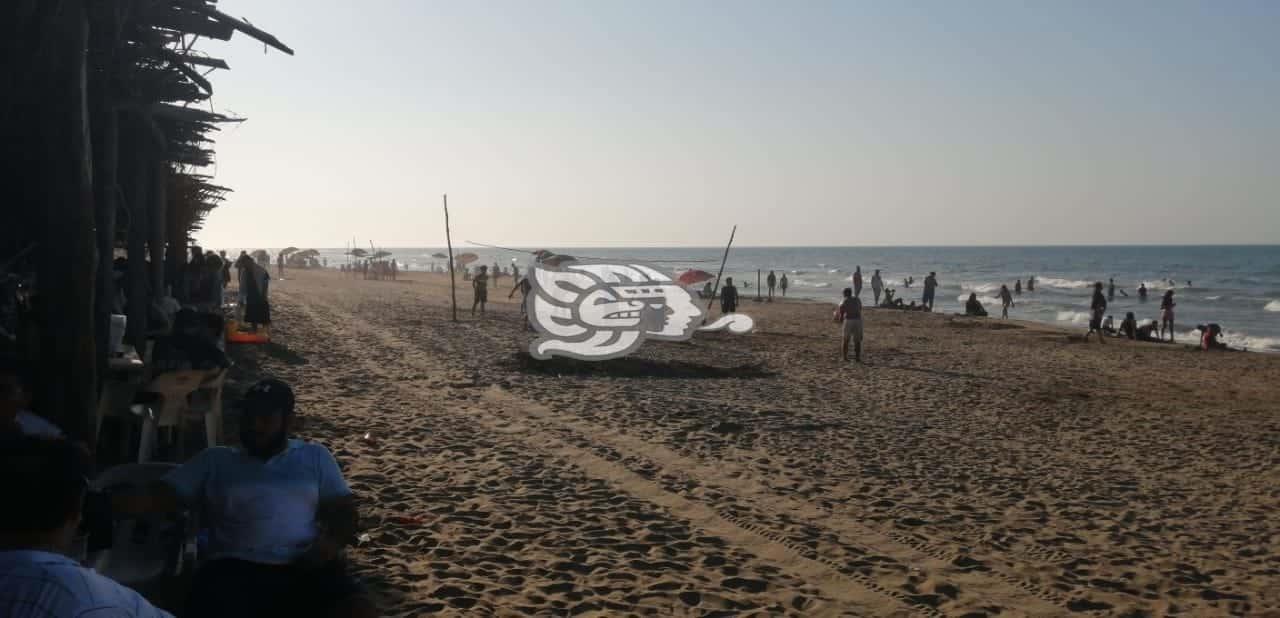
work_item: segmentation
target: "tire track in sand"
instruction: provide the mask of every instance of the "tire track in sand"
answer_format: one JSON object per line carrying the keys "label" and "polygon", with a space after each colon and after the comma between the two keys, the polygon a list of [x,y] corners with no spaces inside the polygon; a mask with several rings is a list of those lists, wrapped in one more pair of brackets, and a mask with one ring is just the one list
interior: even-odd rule
{"label": "tire track in sand", "polygon": [[[917,567],[913,570],[941,575],[964,586],[971,593],[1040,615],[1068,613],[1068,599],[1037,584],[966,562],[962,554],[895,532],[883,533],[851,520],[832,520],[830,511],[816,508],[806,502],[774,495],[761,485],[728,476],[723,470],[573,416],[556,413],[547,407],[522,400],[496,387],[483,393],[478,405],[465,405],[458,411],[492,432],[517,437],[529,445],[562,458],[631,494],[652,502],[710,532],[719,535],[817,585],[830,598],[866,608],[866,595],[848,595],[849,583],[891,599],[925,615],[944,615],[926,595],[907,595],[878,583],[875,578],[850,568],[733,511],[682,496],[632,469],[592,452],[591,444],[599,442],[626,454],[628,459],[645,460],[663,470],[697,471],[693,478],[713,481],[769,511],[810,520],[817,526],[838,532],[842,542],[874,557],[887,557],[899,563]],[[364,324],[343,310],[324,302],[311,302],[350,321],[349,326],[361,332],[361,339],[374,338],[390,349],[400,352],[397,363],[438,375],[439,363],[423,357],[422,351],[394,335]],[[498,418],[489,406],[516,411]],[[366,358],[361,362],[385,370],[387,364]],[[298,304],[314,318],[313,309],[304,301]]]}
{"label": "tire track in sand", "polygon": [[[831,615],[883,615],[886,600],[901,607],[897,615],[910,614],[940,617],[946,615],[930,605],[911,600],[904,594],[880,585],[871,578],[841,572],[840,566],[803,549],[760,526],[739,520],[731,521],[706,504],[679,495],[623,466],[510,417],[500,418],[482,406],[456,403],[458,408],[446,407],[435,397],[428,401],[421,386],[389,382],[388,386],[395,388],[431,407],[432,412],[481,427],[491,433],[518,440],[532,450],[550,455],[572,464],[587,475],[607,482],[624,493],[651,503],[711,535],[718,536],[747,552],[816,588],[837,607],[830,607]],[[338,307],[312,299],[292,298],[310,321],[320,324],[326,323],[316,311],[319,306],[360,335],[357,340],[373,338],[400,354],[393,360],[376,358],[370,347],[352,345],[344,339],[334,338],[334,345],[343,347],[350,357],[374,373],[386,372],[389,363],[396,363],[442,377],[433,364],[420,358],[420,352],[395,337],[370,327]],[[440,386],[441,390],[469,390]]]}

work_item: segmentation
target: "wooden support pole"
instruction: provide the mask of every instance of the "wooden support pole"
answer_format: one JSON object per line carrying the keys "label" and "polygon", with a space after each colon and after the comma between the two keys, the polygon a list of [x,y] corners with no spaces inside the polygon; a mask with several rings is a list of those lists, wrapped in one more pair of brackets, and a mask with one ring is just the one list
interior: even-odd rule
{"label": "wooden support pole", "polygon": [[[736,224],[732,229],[731,234],[722,258],[722,262],[716,277],[712,295],[708,301],[707,316],[709,316],[719,289],[721,279],[734,238],[736,234]],[[707,318],[704,315],[704,325]]]}
{"label": "wooden support pole", "polygon": [[43,139],[41,180],[45,181],[44,230],[38,250],[37,268],[41,295],[40,340],[36,392],[38,408],[74,439],[88,439],[96,406],[97,368],[94,321],[96,246],[91,137],[88,118],[87,73],[88,24],[84,0],[73,0],[60,4],[57,11],[50,11],[51,34],[43,45],[50,57],[48,107],[40,116],[41,126],[35,130]]}
{"label": "wooden support pole", "polygon": [[148,245],[150,261],[149,270],[150,298],[158,298],[164,295],[166,281],[165,272],[165,251],[167,234],[166,223],[168,207],[167,193],[168,177],[170,170],[169,164],[158,153],[153,162],[151,182],[152,186],[148,201],[150,208],[148,215],[148,224],[149,228]]}
{"label": "wooden support pole", "polygon": [[[93,111],[91,121],[93,126],[94,166],[93,172],[97,252],[96,259],[97,264],[95,310],[95,331],[96,365],[100,375],[105,375],[109,353],[110,318],[117,290],[113,275],[114,248],[116,239],[116,217],[118,192],[119,114],[114,108],[113,94],[107,66],[114,57],[115,40],[98,44],[111,50],[104,58],[99,58],[100,66],[95,67],[91,84]],[[96,444],[97,437],[90,435],[87,444]],[[114,36],[110,34],[91,33],[101,37]],[[109,20],[107,27],[113,27],[114,20]],[[97,422],[89,426],[96,430]]]}
{"label": "wooden support pole", "polygon": [[127,296],[127,322],[126,339],[138,349],[144,349],[146,326],[149,305],[146,245],[149,234],[148,217],[151,182],[150,178],[153,167],[142,123],[134,116],[128,125],[134,150],[130,168],[129,190],[126,194],[128,210],[130,217],[127,240],[128,269],[126,274]]}
{"label": "wooden support pole", "polygon": [[443,195],[446,235],[449,259],[449,266],[451,293],[452,315],[452,321],[457,322],[457,317],[456,283],[454,261],[451,240],[451,236],[447,203],[447,194]]}
{"label": "wooden support pole", "polygon": [[761,292],[761,271],[759,268],[757,271],[757,301],[762,301]]}

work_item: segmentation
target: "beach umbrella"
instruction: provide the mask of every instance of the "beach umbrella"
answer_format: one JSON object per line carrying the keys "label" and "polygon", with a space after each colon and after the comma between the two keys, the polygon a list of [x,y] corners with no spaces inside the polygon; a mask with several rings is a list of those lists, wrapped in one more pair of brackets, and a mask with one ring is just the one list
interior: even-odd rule
{"label": "beach umbrella", "polygon": [[372,255],[372,259],[383,259],[381,258],[389,257],[393,255],[393,253],[386,251],[378,251]]}
{"label": "beach umbrella", "polygon": [[455,262],[460,265],[465,265],[469,264],[478,260],[479,258],[476,254],[472,253],[463,253],[455,257]]}
{"label": "beach umbrella", "polygon": [[445,254],[440,252],[439,252],[432,254],[430,257],[437,259],[446,259],[449,257]]}
{"label": "beach umbrella", "polygon": [[362,258],[368,255],[366,251],[360,248],[356,248],[346,253],[357,258]]}
{"label": "beach umbrella", "polygon": [[299,251],[299,248],[292,246],[286,248],[281,250],[279,253],[286,256]]}
{"label": "beach umbrella", "polygon": [[678,278],[678,282],[683,285],[689,286],[713,279],[714,275],[703,270],[695,269],[684,271]]}
{"label": "beach umbrella", "polygon": [[301,251],[296,254],[296,256],[304,259],[308,258],[317,257],[320,255],[318,251],[314,249],[307,249]]}
{"label": "beach umbrella", "polygon": [[254,251],[250,254],[253,259],[257,262],[262,263],[270,263],[270,254],[263,250],[259,249]]}

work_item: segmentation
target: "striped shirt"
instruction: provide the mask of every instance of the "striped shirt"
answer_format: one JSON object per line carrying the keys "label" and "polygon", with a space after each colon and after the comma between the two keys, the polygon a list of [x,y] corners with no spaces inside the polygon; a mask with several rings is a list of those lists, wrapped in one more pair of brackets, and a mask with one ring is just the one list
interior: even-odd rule
{"label": "striped shirt", "polygon": [[78,564],[66,556],[42,551],[24,550],[0,551],[0,616],[7,618],[173,618],[171,614],[155,608],[138,593]]}

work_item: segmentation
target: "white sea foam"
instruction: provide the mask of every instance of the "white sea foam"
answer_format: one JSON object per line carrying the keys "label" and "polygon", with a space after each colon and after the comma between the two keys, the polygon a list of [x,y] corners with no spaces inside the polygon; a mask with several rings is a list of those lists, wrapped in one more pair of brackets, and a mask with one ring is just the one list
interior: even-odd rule
{"label": "white sea foam", "polygon": [[[1221,340],[1234,349],[1264,352],[1280,352],[1280,338],[1272,337],[1253,336],[1223,328]],[[1181,343],[1196,343],[1200,341],[1201,333],[1197,330],[1179,333],[1177,341]]]}
{"label": "white sea foam", "polygon": [[1213,296],[1206,296],[1204,300],[1215,301],[1222,299],[1222,295],[1217,295]]}
{"label": "white sea foam", "polygon": [[969,291],[976,292],[980,294],[997,292],[1000,288],[1000,284],[990,283],[961,282],[961,289]]}
{"label": "white sea foam", "polygon": [[1059,321],[1070,322],[1074,324],[1083,324],[1088,322],[1090,318],[1090,314],[1086,312],[1072,311],[1059,311],[1057,314],[1057,320]]}
{"label": "white sea foam", "polygon": [[1264,310],[1271,312],[1280,312],[1280,300],[1272,300],[1264,306]]}
{"label": "white sea foam", "polygon": [[1063,289],[1077,289],[1086,288],[1092,286],[1094,282],[1082,280],[1061,279],[1059,278],[1046,277],[1042,278],[1037,278],[1037,283],[1046,286]]}

